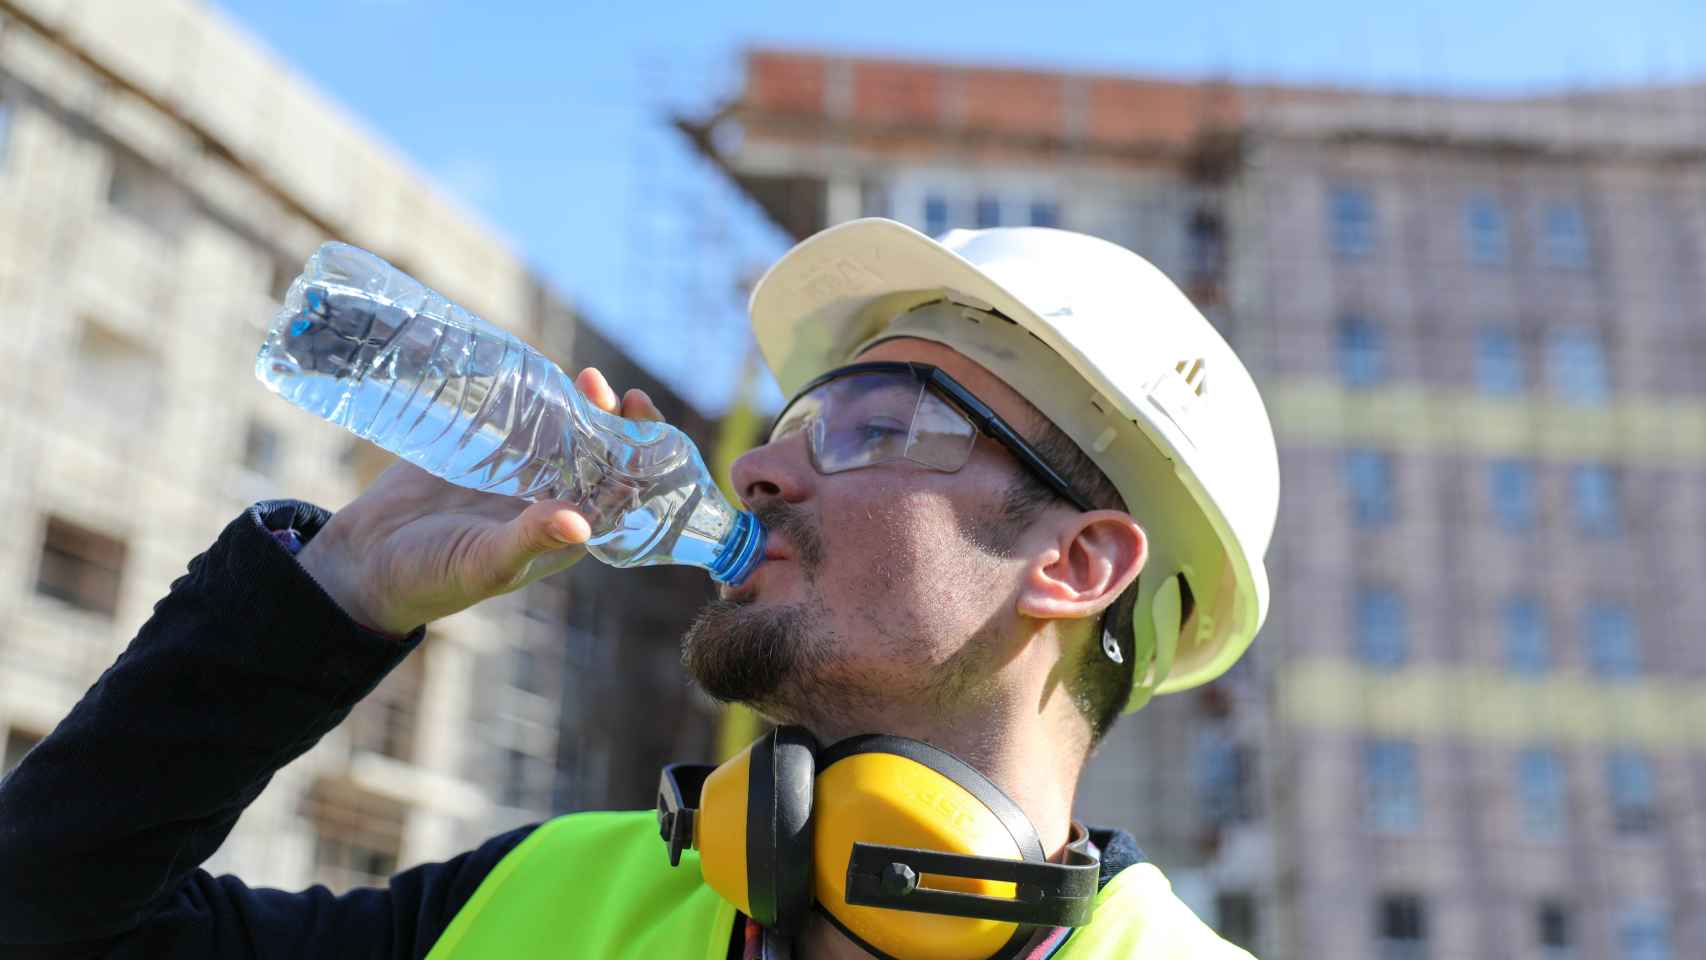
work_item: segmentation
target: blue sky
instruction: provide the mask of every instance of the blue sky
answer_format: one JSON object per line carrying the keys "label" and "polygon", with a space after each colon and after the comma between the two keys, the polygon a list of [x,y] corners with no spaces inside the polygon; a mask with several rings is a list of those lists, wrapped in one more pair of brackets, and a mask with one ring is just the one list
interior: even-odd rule
{"label": "blue sky", "polygon": [[[1697,0],[1632,0],[1623,3],[1446,1],[1409,6],[1348,2],[1104,2],[1050,5],[992,0],[975,4],[885,0],[838,3],[458,3],[434,0],[212,0],[223,10],[392,143],[503,235],[599,326],[709,410],[723,404],[744,350],[732,265],[736,259],[761,264],[784,249],[779,237],[657,122],[665,105],[690,109],[734,90],[738,52],[757,44],[1070,69],[1499,93],[1577,86],[1676,81],[1706,77],[1706,5]],[[695,238],[721,256],[690,257],[686,243]]]}

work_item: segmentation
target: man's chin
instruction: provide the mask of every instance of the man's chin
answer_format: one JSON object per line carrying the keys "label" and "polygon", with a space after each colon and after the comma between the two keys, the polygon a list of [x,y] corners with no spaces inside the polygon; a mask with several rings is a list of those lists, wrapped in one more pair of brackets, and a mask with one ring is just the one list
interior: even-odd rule
{"label": "man's chin", "polygon": [[755,604],[751,598],[717,599],[706,603],[682,639],[682,660],[690,676],[715,700],[750,704],[765,713],[780,712],[779,701],[789,687],[816,668],[824,653],[818,613],[806,605]]}

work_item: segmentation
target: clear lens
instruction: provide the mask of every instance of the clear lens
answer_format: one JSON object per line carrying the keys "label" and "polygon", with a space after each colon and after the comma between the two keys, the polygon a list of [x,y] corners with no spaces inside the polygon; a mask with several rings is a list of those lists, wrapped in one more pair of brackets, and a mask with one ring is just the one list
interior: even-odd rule
{"label": "clear lens", "polygon": [[940,395],[925,389],[912,420],[911,434],[905,455],[909,459],[935,469],[947,472],[958,471],[968,460],[977,436],[976,428],[961,412]]}
{"label": "clear lens", "polygon": [[947,401],[927,389],[923,381],[911,373],[865,372],[826,382],[795,401],[771,431],[772,443],[806,428],[814,464],[821,473],[830,474],[897,460],[910,459],[937,470],[953,472],[966,463],[976,436],[975,427]]}
{"label": "clear lens", "polygon": [[820,416],[821,430],[815,437],[814,451],[819,469],[825,473],[833,473],[905,458],[911,425],[924,386],[912,375],[871,374],[853,376],[825,384]]}

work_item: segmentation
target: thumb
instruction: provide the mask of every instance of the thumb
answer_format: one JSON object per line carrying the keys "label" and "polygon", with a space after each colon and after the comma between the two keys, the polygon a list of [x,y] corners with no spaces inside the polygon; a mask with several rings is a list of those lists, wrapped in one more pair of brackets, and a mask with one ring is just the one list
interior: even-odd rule
{"label": "thumb", "polygon": [[590,526],[585,518],[562,501],[541,501],[531,505],[504,526],[499,539],[499,550],[503,559],[496,565],[509,574],[513,582],[518,582],[528,575],[531,564],[543,555],[584,544],[592,536]]}

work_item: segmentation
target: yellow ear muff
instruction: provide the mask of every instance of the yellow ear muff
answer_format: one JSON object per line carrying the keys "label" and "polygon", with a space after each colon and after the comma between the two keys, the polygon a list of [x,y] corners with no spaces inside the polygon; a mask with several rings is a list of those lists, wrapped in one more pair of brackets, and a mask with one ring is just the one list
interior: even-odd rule
{"label": "yellow ear muff", "polygon": [[698,801],[698,814],[694,817],[692,846],[699,850],[701,875],[713,889],[747,916],[752,916],[748,886],[746,851],[750,761],[756,742],[714,769],[705,780]]}
{"label": "yellow ear muff", "polygon": [[1044,929],[1088,923],[1097,885],[1098,860],[1085,846],[1068,844],[1066,864],[1049,863],[1033,826],[1011,798],[974,768],[945,751],[904,737],[872,735],[849,738],[821,752],[804,729],[783,726],[717,768],[680,764],[665,767],[660,783],[658,817],[673,865],[688,845],[698,848],[702,876],[721,896],[765,926],[792,936],[802,930],[813,902],[851,939],[879,955],[921,960],[1008,960],[1028,948],[1033,935]]}
{"label": "yellow ear muff", "polygon": [[809,916],[812,899],[812,810],[816,741],[801,727],[781,727],[766,734],[705,777],[693,818],[692,843],[699,851],[702,876],[714,890],[760,924],[789,936],[799,933]]}
{"label": "yellow ear muff", "polygon": [[[1017,806],[979,772],[945,752],[902,737],[868,736],[840,742],[820,757],[816,796],[815,878],[818,903],[847,935],[884,955],[929,960],[980,960],[998,953],[1016,936],[1019,924],[849,904],[847,885],[856,842],[1014,860],[1044,861],[1040,839]],[[924,873],[915,877],[916,888],[1012,899],[1016,884]],[[889,882],[905,882],[904,874]]]}

